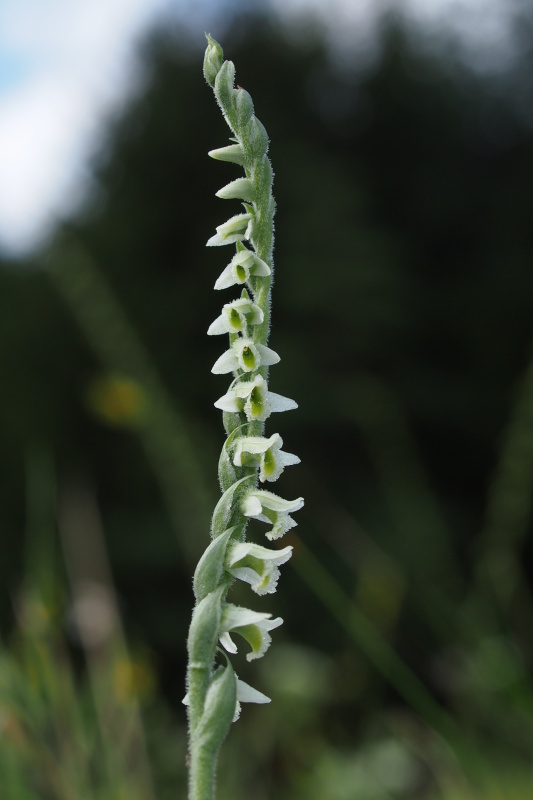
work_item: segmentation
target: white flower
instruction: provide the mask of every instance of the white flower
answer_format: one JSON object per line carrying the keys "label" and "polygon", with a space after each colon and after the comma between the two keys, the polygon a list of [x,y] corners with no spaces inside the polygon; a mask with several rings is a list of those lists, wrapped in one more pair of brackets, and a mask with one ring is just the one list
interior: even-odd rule
{"label": "white flower", "polygon": [[[235,713],[232,721],[235,722],[239,718],[241,710],[241,703],[246,702],[261,704],[271,703],[271,699],[235,676],[236,678],[236,702]],[[189,706],[189,694],[188,691],[182,701],[185,706]]]}
{"label": "white flower", "polygon": [[237,677],[236,683],[237,687],[237,699],[235,713],[233,719],[233,723],[239,718],[241,710],[241,702],[247,702],[261,704],[271,703],[271,699],[262,693],[252,687]]}
{"label": "white flower", "polygon": [[248,661],[262,657],[270,645],[271,641],[270,631],[280,626],[283,622],[282,618],[271,619],[271,614],[257,612],[231,604],[226,604],[222,612],[220,642],[227,651],[233,654],[237,652],[237,647],[231,638],[229,633],[236,633],[243,637],[250,645],[252,650],[246,657]]}
{"label": "white flower", "polygon": [[256,461],[258,455],[260,467],[259,476],[261,482],[273,482],[277,480],[286,466],[298,464],[301,460],[295,455],[284,452],[280,449],[284,443],[279,434],[275,433],[270,438],[262,437],[239,437],[236,443],[233,460],[234,466],[244,466],[251,461]]}
{"label": "white flower", "polygon": [[241,248],[232,259],[230,263],[223,271],[217,280],[214,287],[217,290],[224,289],[236,284],[243,284],[249,280],[251,276],[267,276],[271,274],[269,266],[261,259],[245,247]]}
{"label": "white flower", "polygon": [[266,533],[268,539],[273,540],[281,537],[289,530],[297,525],[289,514],[302,508],[304,504],[303,498],[298,498],[292,501],[283,499],[271,492],[263,490],[254,490],[246,495],[241,506],[242,513],[246,516],[255,518],[259,520],[272,523],[272,529]]}
{"label": "white flower", "polygon": [[244,337],[239,337],[231,346],[214,364],[212,370],[213,374],[223,374],[236,371],[240,369],[246,372],[253,372],[261,366],[269,366],[278,363],[280,359],[279,355],[274,351],[264,345],[257,343],[256,345],[251,339]]}
{"label": "white flower", "polygon": [[221,314],[211,325],[208,330],[208,335],[216,335],[224,333],[234,333],[246,331],[248,325],[254,325],[262,323],[264,318],[263,311],[254,303],[248,298],[242,297],[232,302],[224,305]]}
{"label": "white flower", "polygon": [[234,243],[243,239],[248,239],[250,235],[250,230],[253,217],[252,213],[242,213],[234,216],[224,223],[216,228],[217,233],[208,240],[206,246],[217,246]]}
{"label": "white flower", "polygon": [[273,392],[268,391],[266,379],[259,375],[249,382],[238,381],[229,389],[227,393],[216,401],[214,405],[220,410],[234,413],[245,412],[248,421],[265,421],[273,413],[296,409],[298,405],[293,400]]}
{"label": "white flower", "polygon": [[234,577],[250,584],[253,591],[261,595],[275,592],[280,573],[279,566],[287,562],[291,557],[293,548],[288,546],[280,550],[271,550],[251,542],[241,542],[233,544],[229,549],[226,558],[226,568]]}

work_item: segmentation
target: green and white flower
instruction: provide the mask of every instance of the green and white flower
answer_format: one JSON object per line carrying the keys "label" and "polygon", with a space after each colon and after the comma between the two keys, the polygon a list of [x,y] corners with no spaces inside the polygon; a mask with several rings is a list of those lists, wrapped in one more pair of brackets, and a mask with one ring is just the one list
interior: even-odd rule
{"label": "green and white flower", "polygon": [[226,558],[226,569],[236,578],[249,583],[253,591],[260,595],[275,593],[280,573],[279,567],[290,559],[292,555],[292,545],[279,550],[272,550],[250,542],[238,542],[229,547]]}
{"label": "green and white flower", "polygon": [[278,363],[280,359],[279,355],[274,351],[262,344],[253,342],[253,340],[247,337],[240,337],[233,342],[229,349],[219,357],[211,369],[214,374],[223,374],[236,371],[240,369],[244,372],[252,372],[256,370],[261,366],[269,366]]}
{"label": "green and white flower", "polygon": [[241,509],[244,515],[272,524],[272,529],[265,534],[269,540],[275,540],[297,525],[290,515],[303,507],[304,503],[303,497],[292,500],[286,500],[271,492],[264,490],[253,490],[247,494],[242,502]]}
{"label": "green and white flower", "polygon": [[250,464],[259,462],[259,477],[261,482],[267,481],[272,482],[276,481],[286,466],[299,464],[301,460],[295,455],[282,451],[283,440],[279,434],[275,433],[270,438],[262,437],[239,437],[236,442],[233,460],[234,466],[246,466]]}
{"label": "green and white flower", "polygon": [[251,234],[251,227],[253,220],[253,214],[249,212],[236,215],[232,217],[227,221],[216,228],[217,233],[208,240],[207,246],[217,246],[234,243],[245,239],[249,239]]}
{"label": "green and white flower", "polygon": [[261,375],[257,375],[252,381],[237,381],[230,388],[227,393],[215,402],[215,407],[223,411],[235,413],[244,412],[248,421],[265,421],[272,413],[293,410],[298,407],[294,400],[268,390],[267,382]]}
{"label": "green and white flower", "polygon": [[240,245],[235,256],[232,259],[230,263],[223,271],[215,283],[214,289],[219,290],[224,289],[237,284],[243,284],[249,281],[251,277],[268,277],[271,273],[271,269],[266,263],[255,254],[242,245]]}
{"label": "green and white flower", "polygon": [[220,642],[227,651],[233,654],[237,653],[237,647],[231,638],[230,633],[238,634],[246,640],[252,649],[245,657],[250,661],[262,657],[270,645],[271,641],[270,631],[280,626],[283,622],[282,618],[271,619],[272,615],[268,613],[261,613],[227,603],[222,610]]}
{"label": "green and white flower", "polygon": [[[255,689],[245,682],[241,680],[236,675],[236,695],[237,699],[233,718],[233,722],[237,721],[241,712],[241,703],[246,702],[260,704],[266,704],[271,702],[270,698],[261,692]],[[187,692],[182,701],[183,705],[189,706],[189,693]]]}
{"label": "green and white flower", "polygon": [[225,333],[237,333],[246,332],[248,325],[262,324],[264,317],[264,313],[248,296],[244,296],[232,302],[224,305],[220,316],[212,323],[207,331],[208,335],[217,335]]}

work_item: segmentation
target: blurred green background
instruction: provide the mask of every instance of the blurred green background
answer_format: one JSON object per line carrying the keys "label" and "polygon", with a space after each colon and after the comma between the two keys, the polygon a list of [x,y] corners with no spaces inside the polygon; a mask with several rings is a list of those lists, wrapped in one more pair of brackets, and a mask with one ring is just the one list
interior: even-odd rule
{"label": "blurred green background", "polygon": [[[267,421],[303,463],[283,475],[278,490],[284,497],[306,496],[298,527],[282,541],[295,547],[276,594],[265,601],[237,591],[232,599],[286,619],[265,659],[250,666],[239,656],[237,673],[274,699],[270,707],[246,707],[222,752],[219,800],[497,800],[533,797],[532,559],[531,510],[533,475],[533,132],[531,126],[532,15],[521,20],[522,58],[485,73],[426,41],[394,17],[383,19],[377,55],[364,63],[332,58],[318,28],[294,39],[269,15],[253,12],[216,31],[271,138],[277,204],[272,346],[283,358],[271,373],[271,389],[298,400],[300,410]],[[213,403],[226,389],[225,379],[209,373],[222,344],[206,336],[207,327],[233,295],[211,291],[228,254],[203,247],[229,210],[213,193],[238,174],[235,167],[207,159],[207,150],[227,144],[228,132],[200,71],[204,44],[168,30],[152,32],[142,47],[149,80],[109,131],[108,141],[93,164],[96,189],[78,216],[63,225],[47,249],[25,263],[3,263],[0,272],[1,448],[0,513],[1,517],[0,798],[8,800],[104,800],[185,798],[185,643],[192,604],[192,572],[208,540],[209,517],[218,496],[216,469],[224,429]]]}

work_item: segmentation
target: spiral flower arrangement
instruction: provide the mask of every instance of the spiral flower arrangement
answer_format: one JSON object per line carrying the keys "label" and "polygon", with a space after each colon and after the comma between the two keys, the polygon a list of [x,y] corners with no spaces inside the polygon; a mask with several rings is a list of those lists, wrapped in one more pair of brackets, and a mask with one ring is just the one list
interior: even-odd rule
{"label": "spiral flower arrangement", "polygon": [[296,402],[268,390],[268,368],[280,361],[279,355],[267,346],[270,324],[270,300],[273,265],[273,222],[275,203],[272,194],[272,168],[267,155],[268,138],[264,127],[254,114],[253,102],[247,91],[235,85],[235,69],[232,61],[224,61],[221,47],[209,34],[203,69],[233,136],[229,145],[209,152],[210,157],[244,167],[244,175],[228,183],[216,194],[220,199],[241,200],[245,210],[219,225],[207,246],[234,245],[235,253],[214,285],[216,290],[241,285],[241,297],[225,304],[219,317],[209,326],[208,335],[229,334],[229,347],[211,368],[214,374],[233,374],[228,391],[214,404],[222,411],[227,438],[221,452],[218,472],[222,495],[212,515],[211,542],[198,563],[194,578],[195,604],[188,639],[187,705],[189,718],[189,800],[210,800],[214,799],[216,766],[219,749],[232,723],[239,717],[241,702],[267,703],[269,698],[237,678],[227,654],[238,652],[233,636],[240,636],[250,647],[246,657],[249,661],[263,656],[271,642],[271,631],[281,625],[283,620],[227,602],[227,593],[235,579],[247,582],[258,596],[275,592],[282,564],[290,559],[293,547],[274,550],[246,540],[247,521],[254,518],[267,524],[266,538],[275,541],[297,524],[290,515],[302,507],[304,499],[286,500],[263,488],[264,484],[276,481],[286,467],[300,462],[296,456],[283,451],[280,434],[264,435],[265,422],[272,413],[296,409]]}

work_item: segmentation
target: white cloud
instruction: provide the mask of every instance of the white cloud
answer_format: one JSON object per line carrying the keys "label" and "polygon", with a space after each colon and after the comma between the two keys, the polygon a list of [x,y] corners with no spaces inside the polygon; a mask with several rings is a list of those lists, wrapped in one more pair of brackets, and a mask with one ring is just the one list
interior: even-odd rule
{"label": "white cloud", "polygon": [[[5,87],[0,100],[0,248],[12,253],[28,251],[44,240],[58,218],[68,213],[83,196],[89,178],[84,168],[89,155],[97,147],[102,123],[112,108],[121,102],[138,77],[138,66],[135,60],[135,44],[138,37],[166,6],[163,0],[3,0],[0,16],[0,51],[5,54],[5,63],[0,56],[0,83]],[[22,72],[12,69],[12,63],[23,66]]]}

